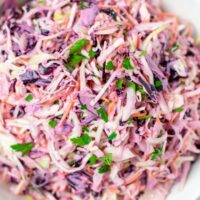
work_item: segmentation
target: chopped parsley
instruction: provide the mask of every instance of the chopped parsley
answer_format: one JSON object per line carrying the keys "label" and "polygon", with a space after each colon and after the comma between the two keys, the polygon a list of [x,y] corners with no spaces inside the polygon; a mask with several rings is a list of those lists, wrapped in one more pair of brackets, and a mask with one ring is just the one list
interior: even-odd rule
{"label": "chopped parsley", "polygon": [[131,125],[133,123],[133,119],[131,118],[129,118],[127,122],[128,125]]}
{"label": "chopped parsley", "polygon": [[116,27],[118,28],[120,28],[124,25],[120,24],[117,24]]}
{"label": "chopped parsley", "polygon": [[182,112],[184,109],[181,107],[180,107],[173,109],[172,112]]}
{"label": "chopped parsley", "polygon": [[55,128],[57,124],[57,121],[53,119],[54,120],[49,121],[49,123],[48,123],[51,128]]}
{"label": "chopped parsley", "polygon": [[102,166],[98,169],[98,173],[101,174],[105,173],[110,170],[110,166],[108,165],[104,165]]}
{"label": "chopped parsley", "polygon": [[170,52],[173,53],[179,49],[181,47],[177,44],[175,44],[171,47]]}
{"label": "chopped parsley", "polygon": [[94,58],[96,54],[93,50],[90,50],[89,53],[90,58]]}
{"label": "chopped parsley", "polygon": [[94,153],[89,159],[89,163],[90,165],[94,165],[98,159],[96,155]]}
{"label": "chopped parsley", "polygon": [[143,56],[147,55],[148,51],[147,53],[147,50],[142,51],[139,55],[139,57],[143,57]]}
{"label": "chopped parsley", "polygon": [[92,138],[87,134],[83,134],[81,137],[71,138],[71,142],[74,144],[78,145],[76,146],[81,146],[88,145],[92,140]]}
{"label": "chopped parsley", "polygon": [[80,109],[82,110],[86,110],[87,109],[87,105],[85,104],[83,105],[81,105]]}
{"label": "chopped parsley", "polygon": [[100,175],[101,174],[102,174],[106,172],[110,169],[110,166],[112,162],[112,153],[109,153],[107,154],[103,157],[102,157],[98,159],[104,162],[104,163],[99,169],[98,171]]}
{"label": "chopped parsley", "polygon": [[137,118],[140,119],[142,119],[140,120],[152,118],[152,115],[144,115],[146,116],[141,116]]}
{"label": "chopped parsley", "polygon": [[88,7],[88,3],[83,1],[80,1],[79,4],[80,9],[83,9]]}
{"label": "chopped parsley", "polygon": [[77,40],[73,45],[70,50],[70,54],[74,54],[80,52],[82,48],[83,48],[88,44],[88,40],[86,39],[79,39],[81,40]]}
{"label": "chopped parsley", "polygon": [[137,84],[133,82],[128,82],[128,87],[130,87],[135,91],[137,91]]}
{"label": "chopped parsley", "polygon": [[114,65],[112,61],[110,61],[106,64],[105,69],[108,70],[112,70],[114,67]]}
{"label": "chopped parsley", "polygon": [[163,87],[161,80],[157,79],[155,79],[154,84],[155,88],[158,89],[162,89]]}
{"label": "chopped parsley", "polygon": [[134,90],[140,92],[141,94],[145,94],[145,92],[142,87],[142,86],[135,84],[137,83],[132,82],[128,82],[128,87],[130,87]]}
{"label": "chopped parsley", "polygon": [[128,35],[128,31],[124,30],[123,33],[123,35],[127,37]]}
{"label": "chopped parsley", "polygon": [[103,121],[108,122],[108,116],[104,108],[102,107],[100,107],[97,111],[97,113],[100,117],[101,115],[102,120],[105,120]]}
{"label": "chopped parsley", "polygon": [[23,157],[29,154],[32,149],[34,146],[34,144],[30,142],[31,143],[27,143],[17,144],[11,145],[11,148],[17,152],[21,152]]}
{"label": "chopped parsley", "polygon": [[102,70],[103,70],[103,67],[99,65],[98,64],[97,69]]}
{"label": "chopped parsley", "polygon": [[126,70],[130,70],[133,69],[132,64],[131,66],[130,58],[125,58],[123,61],[123,66]]}
{"label": "chopped parsley", "polygon": [[164,148],[160,147],[156,149],[152,152],[151,159],[152,160],[156,160],[156,159],[160,154],[161,156],[161,154],[163,150],[163,149]]}
{"label": "chopped parsley", "polygon": [[114,133],[110,133],[112,134],[108,136],[107,139],[110,141],[116,138],[117,137],[117,133],[116,132],[112,132]]}
{"label": "chopped parsley", "polygon": [[88,133],[89,132],[89,128],[85,126],[83,126],[82,130],[83,128],[83,133]]}
{"label": "chopped parsley", "polygon": [[108,153],[103,157],[102,157],[98,159],[104,162],[104,164],[105,164],[110,166],[112,162],[112,153]]}
{"label": "chopped parsley", "polygon": [[123,83],[124,85],[125,80],[126,79],[122,78],[118,80],[117,83],[117,88],[122,89],[123,87]]}
{"label": "chopped parsley", "polygon": [[33,100],[33,96],[30,94],[28,96],[27,95],[25,99],[27,102],[31,102]]}
{"label": "chopped parsley", "polygon": [[69,66],[74,68],[76,64],[77,65],[78,64],[83,60],[88,58],[82,54],[75,54],[77,55],[73,55],[68,58],[67,63],[65,66],[65,67]]}

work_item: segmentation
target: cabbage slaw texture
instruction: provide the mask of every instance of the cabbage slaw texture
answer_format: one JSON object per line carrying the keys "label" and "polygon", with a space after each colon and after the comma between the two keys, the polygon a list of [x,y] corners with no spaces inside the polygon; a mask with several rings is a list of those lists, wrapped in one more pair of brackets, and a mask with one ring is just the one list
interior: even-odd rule
{"label": "cabbage slaw texture", "polygon": [[200,81],[200,51],[192,37],[192,29],[190,25],[181,24],[175,15],[162,10],[158,0],[84,0],[36,0],[28,2],[19,10],[13,0],[4,2],[4,13],[0,20],[0,173],[1,179],[8,182],[13,193],[19,195],[27,195],[29,199],[38,200],[46,199],[51,200],[75,200],[79,199],[88,200],[100,199],[105,200],[164,200],[174,183],[178,181],[185,183],[189,172],[200,151]]}

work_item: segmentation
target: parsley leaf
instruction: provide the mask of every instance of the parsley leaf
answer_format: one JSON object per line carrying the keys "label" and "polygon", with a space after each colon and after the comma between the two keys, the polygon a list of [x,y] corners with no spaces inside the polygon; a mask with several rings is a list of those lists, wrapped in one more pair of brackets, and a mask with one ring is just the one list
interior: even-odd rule
{"label": "parsley leaf", "polygon": [[161,154],[163,150],[163,149],[164,148],[160,147],[158,148],[152,152],[151,159],[152,160],[156,160],[156,159],[160,154],[161,156]]}
{"label": "parsley leaf", "polygon": [[77,55],[73,55],[69,57],[67,61],[67,65],[73,67],[81,62],[82,60],[87,59],[87,57],[81,54],[75,54]]}
{"label": "parsley leaf", "polygon": [[110,141],[116,138],[117,137],[117,133],[116,132],[112,132],[114,133],[110,133],[112,134],[108,136],[107,139]]}
{"label": "parsley leaf", "polygon": [[172,112],[182,112],[184,109],[181,107],[180,107],[173,109]]}
{"label": "parsley leaf", "polygon": [[50,122],[49,120],[49,125],[51,128],[55,128],[57,124],[56,120],[51,120]]}
{"label": "parsley leaf", "polygon": [[108,165],[104,165],[100,167],[98,171],[99,174],[102,174],[107,172],[108,170],[109,172],[110,166]]}
{"label": "parsley leaf", "polygon": [[83,134],[81,137],[71,138],[71,141],[72,143],[77,145],[78,146],[82,146],[87,145],[92,141],[91,137],[87,134]]}
{"label": "parsley leaf", "polygon": [[96,54],[93,50],[90,50],[89,53],[90,58],[94,58]]}
{"label": "parsley leaf", "polygon": [[79,5],[80,9],[83,9],[88,7],[88,3],[83,1],[80,1]]}
{"label": "parsley leaf", "polygon": [[28,96],[27,95],[25,99],[28,103],[29,102],[33,100],[33,96],[30,94]]}
{"label": "parsley leaf", "polygon": [[128,70],[129,70],[133,69],[132,64],[131,66],[130,58],[125,58],[123,61],[123,67]]}
{"label": "parsley leaf", "polygon": [[129,82],[128,85],[128,87],[130,87],[134,90],[140,92],[141,94],[145,94],[145,92],[142,87],[143,86],[137,85],[137,84],[133,82]]}
{"label": "parsley leaf", "polygon": [[128,31],[124,30],[123,33],[123,35],[127,37],[128,35]]}
{"label": "parsley leaf", "polygon": [[93,155],[89,158],[89,163],[90,165],[94,165],[96,163],[97,159],[98,159],[96,155],[95,154]]}
{"label": "parsley leaf", "polygon": [[88,133],[89,132],[89,128],[85,126],[83,126],[82,130],[83,128],[83,133]]}
{"label": "parsley leaf", "polygon": [[70,50],[70,54],[74,54],[80,52],[82,48],[83,48],[88,44],[88,40],[86,39],[79,39],[81,40],[77,40],[73,45]]}
{"label": "parsley leaf", "polygon": [[87,109],[87,105],[85,104],[81,105],[81,109],[80,107],[81,110],[86,110]]}
{"label": "parsley leaf", "polygon": [[170,52],[173,53],[179,49],[181,47],[177,44],[175,44],[171,47]]}
{"label": "parsley leaf", "polygon": [[155,88],[158,90],[162,90],[163,88],[163,86],[161,80],[160,80],[156,78],[155,77],[154,84]]}
{"label": "parsley leaf", "polygon": [[143,56],[147,55],[148,51],[147,53],[147,50],[142,51],[139,55],[139,57],[143,57]]}
{"label": "parsley leaf", "polygon": [[97,110],[97,114],[100,116],[101,116],[102,119],[106,122],[108,122],[108,116],[104,108],[102,107],[101,107]]}
{"label": "parsley leaf", "polygon": [[122,89],[123,85],[125,81],[122,77],[121,80],[120,78],[117,82],[117,88]]}
{"label": "parsley leaf", "polygon": [[118,28],[120,28],[124,25],[120,24],[117,24],[116,27]]}
{"label": "parsley leaf", "polygon": [[31,143],[27,143],[17,144],[11,145],[11,148],[17,152],[22,152],[22,155],[23,157],[27,155],[28,153],[29,155],[29,153],[32,149],[34,147],[33,143],[29,142]]}
{"label": "parsley leaf", "polygon": [[114,67],[113,63],[114,62],[110,61],[106,64],[105,69],[108,70],[112,70]]}
{"label": "parsley leaf", "polygon": [[140,120],[152,118],[152,115],[144,115],[146,116],[141,116],[137,118],[140,119],[142,119]]}
{"label": "parsley leaf", "polygon": [[99,158],[99,160],[103,161],[105,164],[110,166],[112,162],[112,153],[108,153],[103,157]]}

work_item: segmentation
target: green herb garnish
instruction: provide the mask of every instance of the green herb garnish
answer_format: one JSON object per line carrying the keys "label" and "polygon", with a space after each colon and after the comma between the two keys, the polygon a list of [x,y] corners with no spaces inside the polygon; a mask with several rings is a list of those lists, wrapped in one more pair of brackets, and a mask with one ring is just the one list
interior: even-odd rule
{"label": "green herb garnish", "polygon": [[96,155],[92,155],[89,159],[89,163],[90,165],[94,165],[98,159]]}
{"label": "green herb garnish", "polygon": [[158,79],[157,78],[154,82],[154,86],[157,88],[162,88],[162,82]]}
{"label": "green herb garnish", "polygon": [[103,121],[108,122],[108,116],[104,108],[102,107],[100,107],[97,111],[97,113],[100,117],[101,115],[102,120],[105,120]]}
{"label": "green herb garnish", "polygon": [[27,102],[31,102],[33,100],[33,96],[30,94],[28,96],[27,95],[25,99]]}
{"label": "green herb garnish", "polygon": [[88,40],[86,39],[81,39],[77,41],[73,44],[73,45],[70,50],[70,54],[74,54],[80,52],[82,48],[83,48],[88,44]]}
{"label": "green herb garnish", "polygon": [[112,132],[114,133],[110,133],[112,134],[108,136],[107,139],[110,141],[116,138],[117,137],[117,133],[116,132]]}
{"label": "green herb garnish", "polygon": [[128,70],[129,70],[133,69],[132,64],[131,66],[130,58],[125,58],[123,61],[123,67]]}
{"label": "green herb garnish", "polygon": [[147,53],[147,50],[142,51],[139,55],[139,57],[143,57],[143,56],[147,55],[148,51]]}
{"label": "green herb garnish", "polygon": [[117,88],[122,89],[123,87],[123,85],[125,81],[126,80],[122,78],[118,80],[117,83]]}
{"label": "green herb garnish", "polygon": [[184,109],[181,107],[180,107],[173,109],[172,112],[182,112]]}
{"label": "green herb garnish", "polygon": [[120,28],[124,25],[120,24],[117,24],[116,27],[118,28]]}
{"label": "green herb garnish", "polygon": [[128,87],[130,87],[134,90],[140,92],[141,94],[145,94],[145,92],[142,87],[142,86],[135,84],[137,83],[132,82],[128,82]]}
{"label": "green herb garnish", "polygon": [[94,58],[96,54],[93,50],[90,50],[89,53],[90,58]]}
{"label": "green herb garnish", "polygon": [[99,174],[102,174],[107,172],[108,170],[109,172],[110,166],[108,165],[104,165],[100,167],[98,171]]}
{"label": "green herb garnish", "polygon": [[27,155],[28,153],[29,155],[29,153],[32,149],[34,147],[33,143],[30,142],[30,143],[17,144],[11,145],[11,148],[17,152],[22,152],[22,155],[23,157]]}
{"label": "green herb garnish", "polygon": [[171,53],[173,53],[179,49],[181,47],[177,44],[176,44],[172,46],[170,50]]}
{"label": "green herb garnish", "polygon": [[88,3],[83,1],[80,1],[79,4],[80,9],[83,9],[88,7]]}
{"label": "green herb garnish", "polygon": [[85,104],[83,105],[81,105],[80,109],[82,110],[86,110],[87,109],[87,105]]}
{"label": "green herb garnish", "polygon": [[140,120],[152,118],[152,115],[144,115],[146,116],[141,116],[137,118],[140,119],[142,119]]}
{"label": "green herb garnish", "polygon": [[103,70],[103,67],[99,65],[98,64],[97,69],[102,70]]}
{"label": "green herb garnish", "polygon": [[105,69],[108,70],[112,70],[114,67],[113,63],[114,62],[110,61],[106,64]]}
{"label": "green herb garnish", "polygon": [[[88,58],[87,57],[81,54],[75,54],[77,55],[73,55],[68,58],[67,65],[72,67],[76,67],[74,66],[78,64],[83,60]],[[66,65],[65,66],[66,68]]]}
{"label": "green herb garnish", "polygon": [[160,154],[161,156],[161,154],[163,150],[163,149],[164,148],[160,147],[158,148],[152,152],[151,159],[152,160],[156,160],[156,159]]}
{"label": "green herb garnish", "polygon": [[123,32],[124,36],[126,36],[127,38],[128,34],[128,31],[124,30]]}
{"label": "green herb garnish", "polygon": [[133,123],[133,119],[131,118],[129,118],[127,122],[128,126],[129,125]]}
{"label": "green herb garnish", "polygon": [[82,131],[83,129],[83,133],[89,133],[89,128],[85,126],[83,126]]}
{"label": "green herb garnish", "polygon": [[81,146],[88,145],[92,140],[92,138],[87,134],[83,134],[81,137],[71,138],[71,142],[74,144],[78,145],[76,146]]}
{"label": "green herb garnish", "polygon": [[130,87],[135,91],[137,91],[137,84],[133,82],[128,82],[128,87]]}
{"label": "green herb garnish", "polygon": [[57,124],[57,121],[53,119],[54,120],[49,121],[49,125],[51,128],[55,128]]}
{"label": "green herb garnish", "polygon": [[102,157],[98,159],[104,162],[104,164],[109,165],[111,165],[112,161],[112,153],[108,153],[103,157]]}

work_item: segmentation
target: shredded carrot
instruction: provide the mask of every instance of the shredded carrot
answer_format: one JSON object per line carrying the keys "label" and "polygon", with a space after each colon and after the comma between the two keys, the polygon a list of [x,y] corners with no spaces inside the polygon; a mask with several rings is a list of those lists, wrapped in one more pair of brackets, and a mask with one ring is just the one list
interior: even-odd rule
{"label": "shredded carrot", "polygon": [[[74,100],[73,99],[71,100],[70,101],[61,119],[58,125],[58,126],[62,126],[64,123],[70,112],[70,111],[74,104]],[[74,92],[78,91],[78,90],[80,86],[78,80],[77,83],[75,87]]]}
{"label": "shredded carrot", "polygon": [[136,113],[132,114],[132,117],[141,117],[147,115],[147,114],[146,110],[144,113]]}
{"label": "shredded carrot", "polygon": [[129,176],[126,180],[125,178],[125,185],[128,185],[134,182],[138,179],[139,179],[142,173],[142,171],[137,171],[137,172],[130,177]]}
{"label": "shredded carrot", "polygon": [[110,116],[114,108],[116,103],[113,101],[110,103],[109,102],[108,109],[108,116]]}
{"label": "shredded carrot", "polygon": [[69,94],[71,94],[69,93],[73,90],[71,89],[67,90],[69,91],[63,90],[58,93],[60,94],[56,94],[54,95],[49,99],[41,103],[41,105],[50,105],[54,103],[55,101],[59,99],[63,96],[67,96]]}
{"label": "shredded carrot", "polygon": [[118,194],[120,193],[119,189],[115,186],[111,186],[109,189],[110,192]]}

